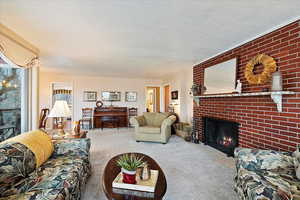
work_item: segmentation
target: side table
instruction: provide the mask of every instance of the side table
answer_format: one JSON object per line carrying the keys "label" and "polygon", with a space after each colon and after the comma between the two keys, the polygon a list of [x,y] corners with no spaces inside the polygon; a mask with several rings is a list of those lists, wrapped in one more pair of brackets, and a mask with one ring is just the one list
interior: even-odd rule
{"label": "side table", "polygon": [[65,130],[66,135],[58,135],[58,130],[56,129],[51,129],[49,130],[45,130],[45,132],[49,134],[52,138],[53,139],[57,140],[58,139],[73,139],[86,138],[87,136],[88,131],[80,131],[80,133],[79,134],[75,134],[73,131],[69,130]]}

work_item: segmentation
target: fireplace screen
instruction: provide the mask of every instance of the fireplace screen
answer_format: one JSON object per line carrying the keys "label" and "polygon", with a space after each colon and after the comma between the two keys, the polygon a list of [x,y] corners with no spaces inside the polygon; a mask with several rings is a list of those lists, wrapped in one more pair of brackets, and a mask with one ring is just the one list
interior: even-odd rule
{"label": "fireplace screen", "polygon": [[228,121],[211,118],[205,117],[204,119],[203,117],[204,123],[204,143],[213,147],[225,153],[229,156],[233,156],[234,150],[234,148],[238,146],[238,130],[239,124],[235,122]]}

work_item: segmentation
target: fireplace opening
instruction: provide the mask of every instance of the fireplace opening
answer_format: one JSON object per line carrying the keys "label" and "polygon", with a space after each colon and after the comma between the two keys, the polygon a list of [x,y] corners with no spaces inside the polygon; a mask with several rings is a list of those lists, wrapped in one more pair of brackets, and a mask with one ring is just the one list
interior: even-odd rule
{"label": "fireplace opening", "polygon": [[238,131],[239,123],[207,117],[203,117],[204,127],[204,144],[208,145],[217,149],[225,153],[229,156],[233,156],[235,147],[239,146],[238,145]]}

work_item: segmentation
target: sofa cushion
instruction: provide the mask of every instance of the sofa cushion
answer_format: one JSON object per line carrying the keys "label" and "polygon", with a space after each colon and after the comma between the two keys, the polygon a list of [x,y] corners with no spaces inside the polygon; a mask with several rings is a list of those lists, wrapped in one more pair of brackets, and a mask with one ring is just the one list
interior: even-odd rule
{"label": "sofa cushion", "polygon": [[84,139],[72,139],[58,140],[54,142],[55,151],[49,159],[41,166],[31,173],[25,178],[22,179],[18,182],[13,184],[2,193],[2,196],[7,196],[0,200],[7,199],[28,199],[32,200],[47,199],[80,199],[81,187],[85,185],[87,178],[89,177],[91,168],[89,160],[90,138]]}
{"label": "sofa cushion", "polygon": [[41,199],[79,199],[81,186],[85,185],[87,179],[90,174],[90,167],[88,157],[84,156],[61,156],[57,158],[51,158],[39,168],[30,174],[27,178],[23,179],[14,185],[3,193],[4,196],[13,196],[17,194],[28,196],[28,199],[32,199],[36,200]]}
{"label": "sofa cushion", "polygon": [[242,167],[250,171],[265,170],[271,170],[275,171],[282,168],[289,168],[294,167],[294,160],[289,152],[281,152],[270,150],[249,149],[245,148],[236,148],[235,151],[235,156],[238,168]]}
{"label": "sofa cushion", "polygon": [[145,112],[143,115],[145,119],[146,125],[149,126],[153,126],[155,117],[156,115],[156,113],[152,112]]}
{"label": "sofa cushion", "polygon": [[170,113],[165,113],[149,112],[145,112],[143,115],[145,119],[146,123],[147,126],[151,126],[160,127],[165,119],[169,116],[170,116]]}
{"label": "sofa cushion", "polygon": [[281,152],[269,150],[263,150],[242,148],[238,148],[235,150],[236,168],[237,170],[235,178],[235,189],[239,195],[240,199],[260,199],[273,200],[277,199],[284,200],[295,199],[300,199],[300,192],[299,181],[296,177],[295,169],[292,163],[293,159],[290,152]]}
{"label": "sofa cushion", "polygon": [[160,134],[161,130],[160,127],[148,126],[141,126],[143,127],[139,127],[138,130],[140,133],[144,133],[155,134]]}
{"label": "sofa cushion", "polygon": [[89,156],[89,151],[91,144],[91,142],[89,138],[85,138],[83,139],[70,139],[58,140],[54,141],[54,151],[51,157],[52,158],[54,158],[66,155],[71,156],[69,155],[76,156]]}
{"label": "sofa cushion", "polygon": [[25,145],[18,143],[1,143],[0,146],[0,197],[3,197],[5,191],[9,189],[11,185],[12,185],[18,182],[28,176],[29,173],[33,172],[36,166],[36,159],[32,151],[25,146]]}
{"label": "sofa cushion", "polygon": [[274,173],[266,171],[263,173],[257,173],[243,169],[240,169],[237,174],[235,178],[235,185],[234,187],[240,199],[256,199],[273,200],[277,199],[284,200],[294,199],[295,195],[300,191],[292,191],[291,189],[293,186],[289,183],[291,177],[288,174],[287,177],[288,181],[283,178],[286,175],[279,173]]}
{"label": "sofa cushion", "polygon": [[294,164],[297,178],[300,179],[300,152],[298,147],[297,149],[294,153],[293,151]]}

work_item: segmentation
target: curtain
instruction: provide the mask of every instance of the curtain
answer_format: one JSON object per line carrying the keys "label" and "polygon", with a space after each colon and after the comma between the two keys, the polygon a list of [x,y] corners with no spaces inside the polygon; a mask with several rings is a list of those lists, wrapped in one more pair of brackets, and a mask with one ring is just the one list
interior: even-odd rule
{"label": "curtain", "polygon": [[63,100],[67,102],[67,103],[70,107],[71,110],[72,100],[72,90],[64,89],[54,89],[53,92],[52,97],[53,95],[53,102],[57,101],[58,100]]}
{"label": "curtain", "polygon": [[15,33],[0,23],[0,61],[1,59],[10,66],[24,68],[25,72],[24,79],[24,85],[22,89],[24,94],[22,101],[24,105],[22,116],[25,122],[22,126],[25,131],[36,129],[38,125],[39,115],[39,68],[40,64],[39,57],[39,50],[31,44]]}
{"label": "curtain", "polygon": [[0,52],[5,56],[4,61],[9,64],[13,64],[18,66],[27,68],[28,67],[32,67],[33,63],[38,59],[39,51],[39,50],[21,37],[6,27],[4,25],[0,24]]}

